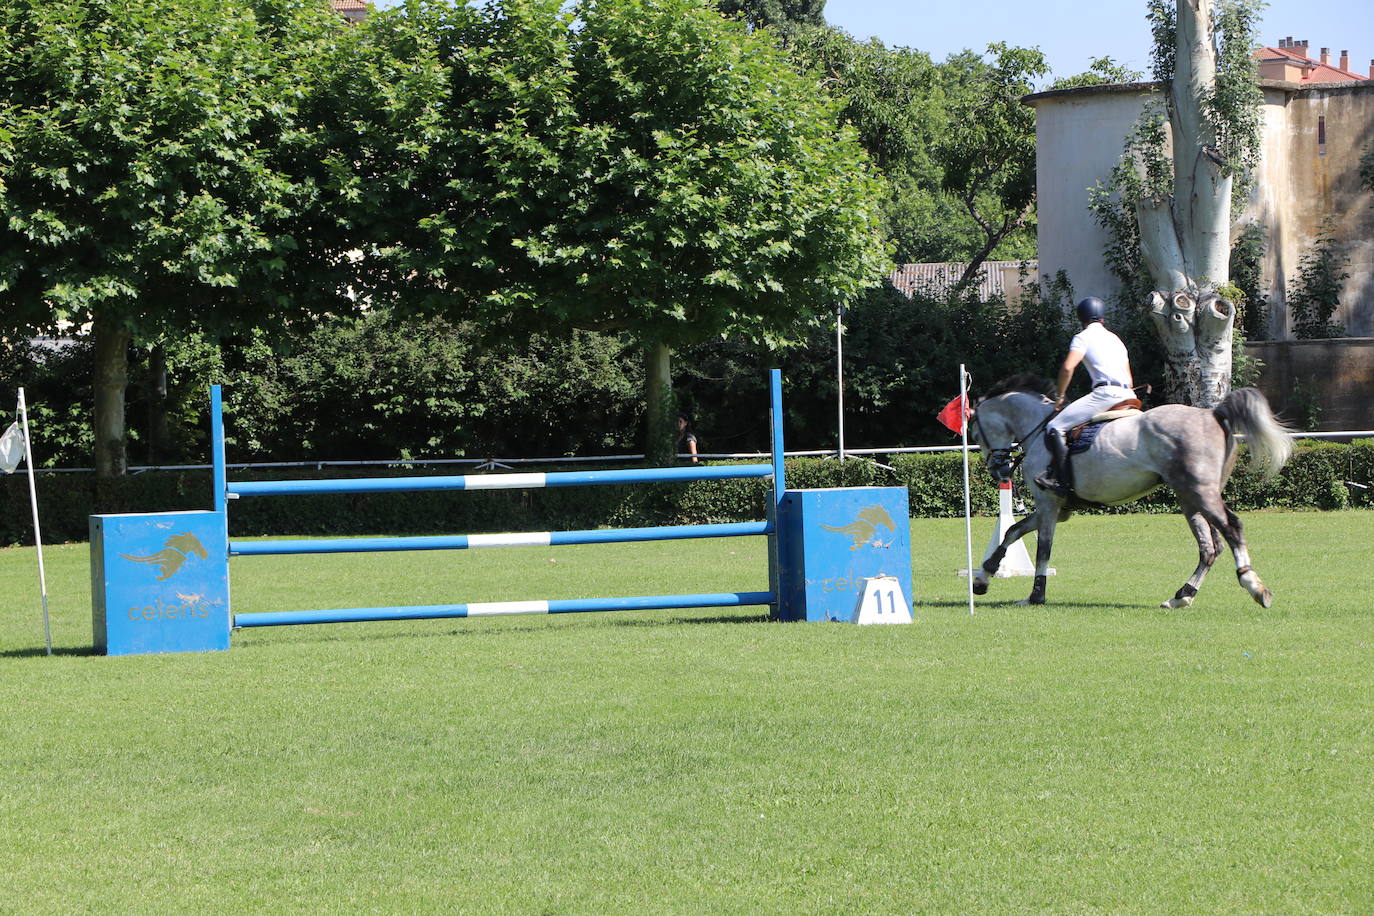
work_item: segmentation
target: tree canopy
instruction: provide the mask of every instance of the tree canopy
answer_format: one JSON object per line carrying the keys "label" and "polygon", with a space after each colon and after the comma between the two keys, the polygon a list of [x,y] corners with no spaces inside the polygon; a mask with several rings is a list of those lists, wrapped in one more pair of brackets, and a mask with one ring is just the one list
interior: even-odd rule
{"label": "tree canopy", "polygon": [[[837,128],[835,108],[798,75],[764,35],[751,34],[699,0],[603,0],[565,6],[553,0],[509,0],[481,8],[409,6],[368,20],[373,52],[395,62],[384,80],[370,80],[378,96],[353,139],[369,169],[347,174],[345,191],[363,206],[353,224],[376,248],[375,290],[412,308],[468,318],[510,335],[553,326],[630,331],[642,338],[673,344],[733,333],[768,339],[795,333],[812,313],[874,282],[885,263],[875,232],[881,187],[853,135]],[[364,200],[368,189],[389,181],[391,198]],[[386,145],[399,132],[399,159]],[[358,85],[351,73],[336,78]]]}
{"label": "tree canopy", "polygon": [[1113,84],[1122,84],[1140,81],[1145,74],[1117,62],[1109,56],[1091,59],[1088,70],[1054,80],[1047,89],[1054,90]]}
{"label": "tree canopy", "polygon": [[826,0],[719,0],[718,7],[723,14],[740,18],[755,28],[770,28],[784,34],[790,33],[796,26],[824,25],[823,13]]}
{"label": "tree canopy", "polygon": [[258,320],[266,310],[318,304],[293,260],[302,244],[293,221],[314,203],[314,190],[289,159],[309,139],[297,116],[300,99],[315,81],[314,53],[337,22],[316,4],[287,0],[255,0],[240,14],[213,0],[145,0],[131,4],[88,3],[83,0],[11,0],[0,7],[0,295],[6,328],[21,331],[52,330],[60,320],[80,325],[97,319],[148,334]]}
{"label": "tree canopy", "polygon": [[734,334],[775,343],[798,337],[812,318],[878,281],[888,260],[878,231],[883,187],[856,138],[837,124],[837,107],[775,47],[771,36],[722,17],[709,0],[503,0],[479,8],[412,2],[371,18],[359,32],[362,50],[333,72],[341,94],[356,112],[336,158],[339,192],[357,211],[348,221],[368,249],[362,272],[369,293],[416,312],[470,320],[501,338],[560,328],[631,332],[647,348],[650,430],[663,428],[671,408],[666,354],[671,347]]}
{"label": "tree canopy", "polygon": [[303,176],[299,159],[311,155],[310,131],[297,115],[316,78],[318,52],[343,25],[320,5],[302,0],[257,0],[233,7],[209,0],[145,0],[127,5],[65,0],[12,0],[0,6],[0,321],[7,332],[20,334],[91,324],[97,342],[96,464],[104,474],[122,472],[124,364],[130,339],[275,321],[344,299],[323,273],[306,267],[328,265],[332,238],[306,237],[300,224],[317,205],[315,185]]}
{"label": "tree canopy", "polygon": [[[482,5],[413,0],[351,29],[317,0],[256,0],[229,6],[209,0],[157,0],[121,5],[73,0],[15,0],[0,7],[0,302],[8,334],[91,325],[94,339],[97,465],[106,474],[123,470],[123,404],[129,344],[166,335],[266,326],[354,307],[346,289],[413,313],[470,321],[497,337],[589,329],[627,331],[658,349],[732,333],[775,342],[800,335],[812,316],[876,281],[887,261],[877,228],[882,186],[853,135],[837,126],[836,107],[790,66],[768,32],[722,18],[709,0],[509,0]],[[783,4],[778,9],[805,18],[807,5]]]}
{"label": "tree canopy", "polygon": [[965,66],[959,92],[949,108],[949,124],[937,147],[938,158],[944,169],[943,189],[957,197],[982,234],[981,242],[959,284],[970,282],[980,263],[1032,219],[1036,192],[1035,113],[1020,101],[1034,89],[1033,80],[1048,73],[1048,67],[1040,51],[994,44],[988,48],[994,59],[989,65],[981,57],[966,55],[951,62],[951,67]]}
{"label": "tree canopy", "polygon": [[1033,90],[1029,81],[1043,73],[1043,61],[1037,51],[995,46],[993,63],[968,50],[937,64],[923,51],[887,46],[876,40],[858,41],[837,28],[798,29],[790,34],[788,47],[795,60],[814,75],[823,90],[841,101],[843,122],[851,125],[888,182],[883,221],[898,262],[955,261],[980,262],[984,257],[1031,257],[1034,251],[1033,212],[1023,192],[1034,187],[1034,125],[1032,113],[1019,105],[1019,97]]}

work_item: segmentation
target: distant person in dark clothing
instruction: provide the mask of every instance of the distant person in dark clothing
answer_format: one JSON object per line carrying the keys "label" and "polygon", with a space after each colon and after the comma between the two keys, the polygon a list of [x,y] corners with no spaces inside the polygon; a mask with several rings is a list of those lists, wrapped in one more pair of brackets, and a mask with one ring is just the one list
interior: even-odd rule
{"label": "distant person in dark clothing", "polygon": [[689,419],[685,414],[679,413],[677,419],[677,441],[676,450],[678,454],[688,453],[690,463],[698,463],[698,447],[697,438],[691,427]]}

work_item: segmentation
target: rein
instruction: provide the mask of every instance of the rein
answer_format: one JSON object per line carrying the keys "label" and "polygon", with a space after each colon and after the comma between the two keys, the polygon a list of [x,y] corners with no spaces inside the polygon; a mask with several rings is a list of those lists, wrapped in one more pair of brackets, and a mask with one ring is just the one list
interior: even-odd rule
{"label": "rein", "polygon": [[[1008,446],[1001,448],[993,448],[989,443],[989,469],[999,468],[1005,470],[1005,479],[1010,479],[1026,456],[1024,443],[1045,427],[1058,412],[1052,410],[1049,414],[1025,434],[1012,441]],[[987,436],[983,433],[979,417],[975,408],[973,418],[973,425],[977,427],[978,433],[984,442],[988,442]]]}

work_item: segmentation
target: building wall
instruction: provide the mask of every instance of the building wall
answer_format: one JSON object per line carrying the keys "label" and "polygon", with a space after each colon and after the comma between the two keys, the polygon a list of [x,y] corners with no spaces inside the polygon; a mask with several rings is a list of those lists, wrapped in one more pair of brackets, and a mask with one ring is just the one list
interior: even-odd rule
{"label": "building wall", "polygon": [[[1269,297],[1270,335],[1280,339],[1291,336],[1285,306],[1285,288],[1297,274],[1302,256],[1311,250],[1328,216],[1341,253],[1350,258],[1338,316],[1350,336],[1374,336],[1374,194],[1359,187],[1358,168],[1361,153],[1374,146],[1374,81],[1302,86],[1266,81],[1264,87],[1262,156],[1257,185],[1240,223],[1258,218],[1270,237],[1263,278]],[[1111,295],[1120,287],[1103,263],[1106,236],[1087,209],[1089,188],[1106,180],[1121,154],[1125,138],[1156,89],[1148,83],[1046,92],[1027,99],[1037,112],[1038,256],[1042,277],[1053,277],[1058,270],[1066,271],[1078,294]],[[1325,143],[1318,141],[1323,117]]]}
{"label": "building wall", "polygon": [[1122,156],[1125,139],[1154,90],[1146,83],[1132,87],[1107,87],[1047,94],[1036,102],[1038,260],[1042,277],[1053,279],[1058,270],[1065,270],[1077,296],[1109,296],[1120,287],[1104,263],[1103,254],[1107,239],[1089,209],[1090,192],[1098,182],[1105,182]]}
{"label": "building wall", "polygon": [[1333,84],[1285,93],[1287,100],[1283,107],[1287,127],[1280,155],[1274,155],[1287,179],[1276,207],[1282,207],[1265,222],[1278,230],[1268,269],[1275,281],[1271,293],[1271,335],[1279,339],[1290,337],[1287,310],[1282,307],[1286,285],[1276,279],[1296,277],[1301,259],[1321,235],[1327,220],[1340,250],[1349,260],[1346,269],[1350,275],[1342,291],[1340,308],[1334,319],[1343,323],[1348,336],[1363,337],[1374,336],[1374,194],[1360,188],[1358,170],[1361,153],[1374,147],[1374,84]]}

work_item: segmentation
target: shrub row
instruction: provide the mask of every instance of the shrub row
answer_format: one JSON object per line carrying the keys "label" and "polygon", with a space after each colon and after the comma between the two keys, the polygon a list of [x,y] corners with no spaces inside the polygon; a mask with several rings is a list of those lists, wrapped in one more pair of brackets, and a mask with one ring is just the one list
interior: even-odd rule
{"label": "shrub row", "polygon": [[[688,484],[284,497],[237,500],[230,511],[233,536],[469,533],[732,522],[764,518],[768,481],[753,479]],[[84,475],[40,475],[38,485],[45,541],[85,541],[91,513],[150,512],[209,508],[211,487],[209,471],[148,472],[107,482]],[[1264,508],[1327,509],[1374,506],[1374,489],[1360,489],[1374,482],[1374,439],[1346,444],[1323,443],[1300,446],[1280,476],[1265,483],[1242,462],[1226,489],[1227,502],[1238,512]],[[907,486],[913,517],[955,517],[962,514],[963,490],[961,463],[957,453],[897,455],[882,463],[870,460],[791,459],[786,463],[787,487]],[[32,542],[27,486],[21,473],[0,480],[0,546]],[[987,516],[997,511],[996,491],[980,460],[973,465],[971,481],[974,513]],[[1178,511],[1173,492],[1163,488],[1128,506],[1099,511],[1168,513]],[[298,472],[235,474],[235,480],[301,476]],[[313,474],[322,477],[358,476],[356,471]]]}

